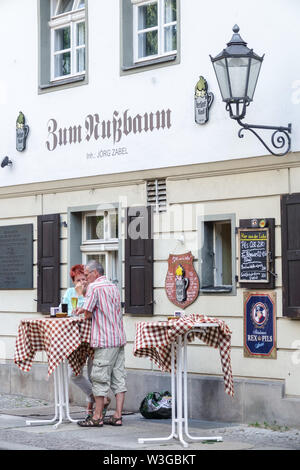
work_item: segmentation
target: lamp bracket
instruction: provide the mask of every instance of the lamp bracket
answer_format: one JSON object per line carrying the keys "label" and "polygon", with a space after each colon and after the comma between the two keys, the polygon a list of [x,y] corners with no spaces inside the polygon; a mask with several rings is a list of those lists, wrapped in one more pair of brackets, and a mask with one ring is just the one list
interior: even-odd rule
{"label": "lamp bracket", "polygon": [[[238,135],[240,138],[244,138],[244,131],[248,130],[254,134],[264,146],[272,155],[279,156],[283,156],[287,154],[290,150],[291,146],[291,139],[289,134],[291,134],[292,126],[290,122],[287,127],[279,126],[273,126],[255,125],[244,123],[239,119],[236,120],[242,128],[239,130]],[[267,145],[262,138],[254,129],[270,130],[274,131],[271,136],[271,140],[272,148]],[[283,152],[279,150],[284,149]]]}

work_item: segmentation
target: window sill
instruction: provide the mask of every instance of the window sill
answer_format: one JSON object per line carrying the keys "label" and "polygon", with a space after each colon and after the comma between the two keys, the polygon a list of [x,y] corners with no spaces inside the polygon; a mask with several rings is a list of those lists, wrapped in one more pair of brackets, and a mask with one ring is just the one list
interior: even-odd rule
{"label": "window sill", "polygon": [[128,71],[140,68],[149,67],[153,65],[159,64],[162,63],[175,61],[177,57],[177,54],[176,54],[164,57],[162,57],[150,60],[146,60],[141,62],[135,63],[129,66],[124,66],[122,67],[122,71]]}
{"label": "window sill", "polygon": [[232,286],[215,286],[211,287],[205,287],[200,289],[200,293],[210,293],[214,294],[221,293],[231,293],[232,291]]}
{"label": "window sill", "polygon": [[85,75],[80,75],[82,76],[71,77],[66,79],[58,80],[54,82],[50,82],[46,84],[38,86],[40,90],[52,89],[58,87],[62,85],[71,85],[71,84],[80,82],[84,81],[86,77]]}

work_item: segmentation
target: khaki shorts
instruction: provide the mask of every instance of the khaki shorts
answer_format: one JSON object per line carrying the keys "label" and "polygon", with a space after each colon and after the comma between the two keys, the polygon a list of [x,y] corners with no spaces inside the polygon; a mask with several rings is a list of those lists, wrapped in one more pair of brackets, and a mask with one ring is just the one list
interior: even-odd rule
{"label": "khaki shorts", "polygon": [[94,396],[107,396],[110,389],[115,394],[127,391],[125,379],[126,378],[125,365],[125,359],[124,346],[120,347],[114,348],[94,348],[94,357],[92,370],[91,374],[92,388]]}

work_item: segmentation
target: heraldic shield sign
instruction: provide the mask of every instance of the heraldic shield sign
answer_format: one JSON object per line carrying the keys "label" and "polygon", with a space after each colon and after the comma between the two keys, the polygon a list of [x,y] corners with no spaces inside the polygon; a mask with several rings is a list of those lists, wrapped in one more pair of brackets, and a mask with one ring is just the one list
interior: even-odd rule
{"label": "heraldic shield sign", "polygon": [[197,299],[199,291],[199,280],[193,265],[193,260],[194,258],[191,252],[177,255],[173,254],[170,254],[168,260],[168,270],[165,282],[165,287],[167,295],[170,301],[180,308],[185,308]]}

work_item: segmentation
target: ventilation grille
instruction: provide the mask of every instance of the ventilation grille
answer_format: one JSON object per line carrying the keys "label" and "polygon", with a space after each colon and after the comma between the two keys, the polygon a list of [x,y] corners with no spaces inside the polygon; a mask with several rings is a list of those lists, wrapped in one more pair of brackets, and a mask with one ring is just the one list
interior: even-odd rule
{"label": "ventilation grille", "polygon": [[167,210],[167,206],[166,183],[166,179],[156,179],[147,181],[147,201],[148,205],[153,206],[155,212],[163,212]]}

